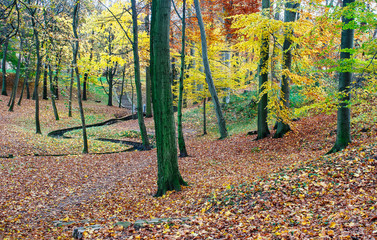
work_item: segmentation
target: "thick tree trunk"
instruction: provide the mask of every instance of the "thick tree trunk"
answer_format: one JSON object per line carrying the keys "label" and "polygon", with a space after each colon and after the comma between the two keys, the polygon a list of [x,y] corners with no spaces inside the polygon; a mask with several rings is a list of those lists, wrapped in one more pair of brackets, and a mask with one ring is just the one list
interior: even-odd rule
{"label": "thick tree trunk", "polygon": [[[342,30],[341,37],[341,51],[340,58],[341,64],[343,68],[339,76],[339,86],[340,102],[338,107],[337,118],[337,133],[336,142],[334,146],[328,153],[333,153],[341,150],[347,147],[351,140],[351,120],[349,103],[351,99],[350,93],[351,89],[352,73],[351,71],[352,67],[349,61],[351,57],[351,55],[348,49],[352,49],[354,46],[354,29],[347,28]],[[342,23],[347,24],[355,19],[352,18],[348,18],[344,16],[342,18]],[[354,0],[343,0],[343,8],[356,1]]]}
{"label": "thick tree trunk", "polygon": [[199,3],[199,0],[194,0],[198,23],[200,29],[202,46],[202,54],[204,69],[205,67],[206,80],[214,105],[218,122],[218,124],[220,135],[220,139],[226,138],[228,136],[228,132],[227,132],[225,119],[222,112],[221,107],[213,81],[211,72],[208,59],[207,47],[207,43],[204,25]]}
{"label": "thick tree trunk", "polygon": [[136,0],[131,0],[132,7],[132,11],[133,33],[133,44],[132,44],[134,56],[135,81],[137,97],[137,109],[138,121],[142,139],[144,149],[146,150],[150,150],[151,149],[144,121],[143,110],[142,95],[140,77],[140,66],[139,55],[138,50],[139,52],[138,39],[138,30],[137,17]]}
{"label": "thick tree trunk", "polygon": [[186,39],[185,35],[186,25],[186,0],[183,0],[183,5],[182,24],[182,28],[181,59],[181,65],[179,83],[178,109],[177,118],[178,126],[177,131],[178,129],[178,144],[180,155],[178,156],[183,157],[189,156],[188,155],[183,134],[182,123],[182,115],[183,97],[184,87],[183,82],[184,78],[185,60],[185,49]]}
{"label": "thick tree trunk", "polygon": [[[291,26],[287,26],[285,30],[285,37],[283,45],[283,70],[291,71],[292,55],[291,50],[292,42],[293,30]],[[289,79],[287,75],[283,74],[281,82],[281,88],[280,92],[281,96],[281,100],[283,101],[284,111],[289,111],[290,90]],[[285,11],[284,22],[288,23],[290,22],[294,22],[296,18],[296,11],[299,7],[299,3],[287,2],[285,6]],[[288,123],[284,122],[283,119],[278,119],[277,127],[277,131],[275,133],[273,137],[276,138],[280,138],[284,136],[284,134],[290,131],[290,127]]]}
{"label": "thick tree trunk", "polygon": [[6,59],[9,42],[9,40],[8,38],[4,41],[3,50],[2,48],[3,52],[2,67],[2,91],[1,95],[7,96],[6,85]]}
{"label": "thick tree trunk", "polygon": [[74,36],[75,38],[75,42],[73,46],[73,65],[75,69],[77,83],[77,87],[78,101],[81,120],[82,124],[83,140],[83,153],[88,153],[88,143],[86,129],[85,118],[82,103],[80,81],[80,77],[78,68],[77,63],[77,56],[79,47],[79,43],[77,31],[78,24],[79,20],[79,16],[78,13],[80,4],[80,0],[79,0],[74,4],[73,19],[72,24]]}
{"label": "thick tree trunk", "polygon": [[152,0],[152,24],[151,35],[152,45],[151,47],[153,59],[151,63],[152,77],[152,91],[156,138],[158,167],[158,189],[155,196],[161,196],[171,190],[181,191],[181,185],[187,185],[180,174],[178,164],[174,116],[172,101],[170,70],[169,60],[170,56],[169,37],[171,2],[170,0]]}
{"label": "thick tree trunk", "polygon": [[[268,72],[269,50],[269,33],[263,30],[261,38],[260,64],[259,65],[259,95],[265,90],[265,85],[268,81]],[[258,106],[257,132],[257,139],[262,139],[266,137],[270,134],[268,127],[267,118],[267,112],[268,96],[265,92],[261,97]],[[270,5],[270,0],[262,0],[262,11],[269,11]],[[265,14],[267,13],[262,13]]]}

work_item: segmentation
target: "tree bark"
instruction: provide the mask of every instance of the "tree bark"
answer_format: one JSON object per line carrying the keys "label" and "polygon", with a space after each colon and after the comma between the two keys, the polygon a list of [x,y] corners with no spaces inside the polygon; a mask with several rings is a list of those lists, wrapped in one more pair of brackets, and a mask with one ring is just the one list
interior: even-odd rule
{"label": "tree bark", "polygon": [[200,29],[202,46],[202,54],[204,69],[205,67],[206,80],[214,105],[216,113],[220,135],[220,139],[226,138],[228,135],[225,119],[222,112],[221,107],[213,81],[211,72],[209,64],[207,49],[207,43],[204,25],[199,3],[199,0],[194,0],[198,23]]}
{"label": "tree bark", "polygon": [[176,140],[173,107],[172,102],[172,98],[170,70],[170,57],[169,36],[171,0],[153,0],[152,3],[151,45],[152,56],[151,60],[152,80],[152,88],[153,108],[155,124],[157,150],[158,172],[158,180],[157,182],[158,188],[155,196],[161,196],[171,190],[181,191],[181,185],[187,185],[180,174],[178,164]]}
{"label": "tree bark", "polygon": [[[328,153],[332,153],[340,151],[347,147],[351,140],[351,120],[350,109],[349,105],[351,98],[350,93],[351,89],[352,73],[351,71],[352,67],[349,61],[351,58],[351,53],[345,50],[352,49],[354,46],[354,29],[348,28],[342,30],[341,37],[341,50],[340,59],[342,68],[339,77],[339,86],[338,90],[340,95],[340,102],[338,107],[337,118],[337,133],[336,142],[334,146]],[[346,16],[342,16],[342,21],[345,25],[349,23],[355,19],[353,18],[349,18]],[[355,2],[355,0],[343,0],[343,8]]]}
{"label": "tree bark", "polygon": [[178,109],[177,117],[178,127],[177,129],[178,133],[178,145],[180,153],[179,157],[187,157],[188,155],[184,138],[182,126],[182,113],[183,99],[184,87],[183,82],[184,78],[185,60],[185,53],[186,35],[185,37],[186,31],[186,0],[183,0],[183,6],[182,23],[182,27],[181,58],[181,65],[179,83]]}
{"label": "tree bark", "polygon": [[138,30],[137,17],[136,0],[131,0],[132,7],[132,11],[133,33],[133,44],[132,44],[134,56],[135,83],[137,96],[137,109],[138,121],[142,139],[144,149],[146,150],[150,150],[151,149],[144,121],[143,110],[142,95],[140,77],[140,64],[139,55],[138,50],[139,52],[138,39]]}
{"label": "tree bark", "polygon": [[[262,31],[261,42],[260,60],[259,69],[259,94],[261,95],[265,88],[264,84],[268,83],[268,72],[269,50],[269,33],[264,30]],[[257,131],[257,140],[262,139],[266,137],[270,134],[268,127],[267,118],[267,112],[268,96],[265,92],[261,97],[258,104],[258,108]],[[262,0],[262,11],[263,11],[269,11],[270,7],[270,0]],[[265,12],[262,14],[267,15],[269,14]]]}
{"label": "tree bark", "polygon": [[[285,33],[285,37],[283,45],[283,70],[291,71],[292,55],[291,50],[292,42],[293,30],[291,26],[286,26]],[[281,100],[283,101],[284,111],[288,111],[290,102],[290,92],[289,77],[285,74],[283,74],[281,82],[281,88],[280,92],[281,96]],[[294,22],[296,18],[296,11],[299,7],[299,3],[287,2],[285,6],[285,12],[284,21],[285,23]],[[284,136],[284,134],[291,130],[289,124],[282,119],[278,119],[277,125],[277,129],[273,137],[276,138],[280,138]]]}

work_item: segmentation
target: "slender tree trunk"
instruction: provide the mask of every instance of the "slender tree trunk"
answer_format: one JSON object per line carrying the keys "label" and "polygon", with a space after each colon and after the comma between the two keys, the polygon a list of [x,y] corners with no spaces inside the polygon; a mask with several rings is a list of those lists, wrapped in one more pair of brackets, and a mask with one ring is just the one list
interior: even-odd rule
{"label": "slender tree trunk", "polygon": [[138,39],[138,30],[137,17],[136,0],[131,0],[132,7],[132,11],[133,33],[133,44],[132,44],[134,56],[135,83],[137,96],[137,109],[138,121],[142,139],[144,149],[146,150],[150,150],[151,149],[144,121],[143,110],[142,95],[140,77],[140,68],[139,55],[138,50],[139,52]]}
{"label": "slender tree trunk", "polygon": [[152,98],[151,81],[151,75],[150,68],[148,65],[146,68],[146,117],[148,118],[152,117]]}
{"label": "slender tree trunk", "polygon": [[57,109],[55,100],[56,100],[54,88],[53,83],[53,72],[51,66],[52,65],[48,65],[49,75],[50,86],[51,100],[52,105],[55,118],[55,120],[59,120],[58,110]]}
{"label": "slender tree trunk", "polygon": [[26,93],[26,98],[29,99],[31,98],[30,89],[29,82],[27,78],[26,80],[26,91],[27,95]]}
{"label": "slender tree trunk", "polygon": [[[259,69],[259,95],[265,90],[265,85],[268,81],[268,71],[269,49],[269,34],[265,28],[262,33],[261,40],[260,62]],[[267,118],[267,110],[268,98],[267,93],[264,93],[259,101],[258,105],[257,134],[258,132],[257,139],[262,139],[266,137],[270,134],[268,127]],[[262,11],[269,11],[270,7],[270,0],[262,0]],[[265,15],[270,14],[265,12],[263,14]]]}
{"label": "slender tree trunk", "polygon": [[183,133],[182,124],[182,115],[183,97],[184,87],[183,82],[184,78],[185,60],[185,45],[186,39],[185,35],[186,23],[186,0],[183,0],[183,4],[182,25],[182,40],[181,47],[182,45],[181,54],[181,66],[179,82],[179,87],[178,108],[177,118],[178,124],[178,144],[180,153],[179,157],[184,157],[188,156]]}
{"label": "slender tree trunk", "polygon": [[[87,71],[84,75],[83,88],[83,99],[81,100],[86,101],[87,101],[87,86],[88,74]],[[92,60],[93,54],[93,44],[94,40],[92,39],[91,38],[90,43],[91,44],[90,51],[89,62],[93,61]],[[92,35],[94,35],[94,31],[92,31]]]}
{"label": "slender tree trunk", "polygon": [[12,91],[11,98],[9,106],[9,111],[11,111],[12,112],[14,107],[16,96],[17,91],[19,82],[20,75],[21,69],[21,63],[23,55],[22,53],[23,51],[23,41],[21,35],[20,37],[20,52],[16,71],[16,76],[14,81],[14,85]]}
{"label": "slender tree trunk", "polygon": [[[286,26],[285,33],[285,37],[283,45],[283,70],[291,71],[292,55],[291,50],[292,42],[293,30],[291,26]],[[290,90],[289,79],[288,75],[283,74],[281,82],[281,88],[280,92],[284,107],[283,111],[289,111]],[[299,3],[290,2],[286,2],[285,9],[284,23],[294,22],[296,18],[296,11],[299,7]],[[288,123],[284,122],[284,120],[280,118],[277,124],[277,129],[273,137],[276,138],[280,138],[284,136],[284,134],[290,131],[290,127]]]}
{"label": "slender tree trunk", "polygon": [[83,152],[84,154],[88,153],[88,143],[86,129],[85,118],[82,103],[80,81],[80,77],[78,68],[77,63],[77,57],[79,46],[79,42],[77,30],[79,20],[79,16],[78,11],[79,13],[80,0],[79,0],[75,3],[74,8],[73,15],[73,19],[72,23],[74,36],[75,38],[75,42],[73,46],[73,65],[75,69],[77,83],[78,101],[81,120],[82,124],[83,140]]}
{"label": "slender tree trunk", "polygon": [[6,85],[6,59],[9,42],[9,40],[8,38],[4,41],[3,50],[2,48],[3,52],[2,69],[2,91],[1,95],[7,96]]}
{"label": "slender tree trunk", "polygon": [[171,81],[170,72],[170,59],[169,36],[171,0],[153,0],[152,5],[151,44],[152,57],[151,59],[153,108],[155,124],[157,150],[158,172],[158,182],[157,180],[158,189],[155,196],[161,196],[168,191],[172,190],[181,191],[181,185],[187,185],[183,179],[179,171],[178,164],[176,140],[174,118],[174,114],[172,102]]}
{"label": "slender tree trunk", "polygon": [[24,91],[28,84],[29,73],[29,69],[30,55],[25,59],[25,68],[24,79],[22,88],[18,103],[16,104],[20,106],[21,104],[24,92]]}
{"label": "slender tree trunk", "polygon": [[74,75],[74,71],[73,67],[71,67],[70,72],[70,82],[69,93],[68,110],[68,117],[72,117],[72,101],[73,89]]}
{"label": "slender tree trunk", "polygon": [[206,105],[207,97],[204,97],[203,102],[203,135],[207,135],[207,126],[206,111]]}
{"label": "slender tree trunk", "polygon": [[213,81],[211,72],[208,59],[207,47],[207,43],[204,25],[199,3],[199,0],[194,0],[198,23],[200,29],[202,46],[202,54],[204,69],[205,67],[206,80],[214,105],[218,122],[218,124],[220,135],[220,139],[226,138],[228,135],[225,119],[222,112],[220,103],[217,94]]}
{"label": "slender tree trunk", "polygon": [[[152,99],[151,80],[151,75],[150,66],[146,66],[145,70],[146,74],[146,117],[148,118],[152,117]],[[150,5],[148,5],[147,14],[145,23],[145,27],[148,35],[150,35],[149,13],[149,11]]]}
{"label": "slender tree trunk", "polygon": [[124,94],[124,90],[125,76],[126,68],[126,64],[124,64],[124,66],[122,76],[121,91],[120,97],[119,100],[119,108],[123,107],[122,106],[122,99]]}
{"label": "slender tree trunk", "polygon": [[34,34],[35,40],[35,44],[37,59],[37,63],[35,81],[35,85],[34,89],[35,97],[35,116],[36,132],[37,134],[41,134],[40,122],[39,115],[39,97],[38,88],[40,76],[41,69],[41,65],[40,46],[39,34],[36,28],[36,24],[34,18],[34,13],[31,18],[32,19],[32,23]]}
{"label": "slender tree trunk", "polygon": [[43,82],[43,86],[42,99],[44,100],[48,100],[47,82],[48,72],[48,67],[46,63],[45,66],[44,71]]}
{"label": "slender tree trunk", "polygon": [[[349,60],[351,59],[351,54],[348,50],[354,48],[354,29],[347,28],[342,30],[341,37],[341,50],[340,59],[343,70],[339,76],[339,86],[340,102],[338,107],[337,118],[337,133],[336,142],[334,146],[328,153],[332,153],[340,151],[348,146],[351,141],[351,119],[349,103],[351,99],[350,92],[351,90],[352,72],[351,73],[352,66]],[[343,16],[342,21],[345,25],[354,20],[354,18],[350,18]],[[343,8],[355,2],[355,0],[343,0]]]}

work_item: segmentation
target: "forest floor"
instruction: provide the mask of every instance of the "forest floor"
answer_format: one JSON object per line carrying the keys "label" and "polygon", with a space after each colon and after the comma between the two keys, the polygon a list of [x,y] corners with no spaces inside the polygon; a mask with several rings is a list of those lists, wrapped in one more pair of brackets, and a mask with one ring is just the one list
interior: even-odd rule
{"label": "forest floor", "polygon": [[[185,136],[189,157],[178,159],[182,177],[190,184],[179,192],[170,192],[161,198],[155,198],[157,174],[156,150],[101,154],[96,153],[124,150],[129,146],[121,147],[117,144],[89,142],[90,154],[81,154],[80,139],[53,139],[46,136],[48,132],[65,127],[81,125],[76,103],[74,103],[74,118],[67,118],[67,103],[60,99],[57,104],[62,120],[54,121],[50,102],[41,100],[41,117],[42,135],[34,135],[34,101],[26,100],[12,112],[8,112],[6,105],[8,97],[0,96],[0,200],[0,239],[70,239],[76,228],[76,236],[88,239],[307,239],[377,239],[377,123],[374,118],[353,124],[353,142],[345,151],[330,155],[324,155],[335,143],[336,115],[316,115],[302,119],[294,123],[293,130],[281,139],[266,138],[255,142],[255,135],[235,134],[224,140],[217,140],[215,136],[199,136],[196,129],[186,126]],[[85,102],[85,110],[88,115],[87,122],[94,123],[131,113],[115,107],[107,107],[94,102]],[[107,126],[106,132],[114,136],[119,132],[138,129],[137,119]],[[375,97],[363,111],[377,113]],[[153,119],[146,119],[147,128],[153,132]],[[64,156],[50,156],[56,154],[69,154]]]}

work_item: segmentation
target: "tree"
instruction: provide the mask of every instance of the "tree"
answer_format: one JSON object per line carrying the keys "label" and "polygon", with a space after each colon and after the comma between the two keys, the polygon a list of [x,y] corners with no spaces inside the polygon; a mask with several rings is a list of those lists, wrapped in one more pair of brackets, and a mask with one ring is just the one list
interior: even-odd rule
{"label": "tree", "polygon": [[[285,36],[283,46],[283,71],[291,71],[292,55],[291,50],[292,44],[292,40],[293,32],[292,27],[288,25],[285,30]],[[283,112],[287,112],[289,108],[290,93],[289,80],[288,73],[283,73],[281,81],[281,88],[280,92],[281,96],[281,99],[283,103]],[[287,23],[295,21],[296,17],[296,12],[299,6],[299,3],[295,3],[292,1],[288,1],[285,5],[285,11],[284,22]],[[277,129],[273,137],[276,138],[281,138],[286,132],[290,131],[290,127],[288,123],[286,123],[286,119],[279,118],[277,125]]]}
{"label": "tree", "polygon": [[[266,85],[268,81],[268,73],[269,51],[269,34],[266,28],[262,30],[261,39],[260,61],[259,68],[259,94],[260,98],[258,103],[258,107],[257,134],[257,139],[262,139],[266,137],[270,134],[268,127],[267,119],[267,115],[268,111],[267,112],[268,96],[264,90],[266,89]],[[270,4],[270,0],[262,0],[262,14],[267,17],[269,14]]]}
{"label": "tree", "polygon": [[[37,134],[41,134],[40,122],[39,113],[39,98],[38,89],[40,77],[41,70],[42,58],[40,52],[40,45],[39,32],[37,28],[36,18],[37,10],[37,6],[33,7],[29,7],[28,9],[31,19],[32,25],[35,41],[36,57],[37,61],[35,77],[34,96],[35,94],[35,116],[36,132]],[[28,2],[30,6],[31,0],[28,1]]]}
{"label": "tree", "polygon": [[183,179],[179,171],[178,164],[176,140],[174,120],[174,114],[172,102],[172,97],[170,77],[170,57],[169,36],[171,0],[152,0],[152,7],[151,36],[151,61],[152,91],[153,107],[155,126],[157,151],[158,173],[158,180],[157,182],[158,188],[155,196],[161,196],[168,191],[172,190],[181,191],[181,185],[188,185]]}
{"label": "tree", "polygon": [[79,14],[80,0],[79,0],[74,3],[72,26],[74,35],[73,54],[73,58],[72,63],[75,70],[77,83],[77,93],[79,108],[82,125],[83,139],[83,153],[88,153],[88,143],[86,129],[85,118],[82,103],[81,92],[80,83],[80,79],[79,70],[77,64],[77,58],[79,47],[79,40],[77,31],[79,20]]}
{"label": "tree", "polygon": [[204,24],[199,3],[199,0],[194,0],[197,17],[198,23],[200,30],[201,39],[202,47],[202,55],[203,63],[205,70],[206,80],[214,105],[216,113],[220,135],[220,139],[226,138],[228,136],[228,132],[227,132],[225,119],[222,112],[221,107],[213,81],[208,59],[207,46],[206,34],[205,31]]}
{"label": "tree", "polygon": [[136,6],[136,0],[131,0],[132,7],[132,11],[133,33],[133,40],[132,44],[134,56],[135,81],[137,96],[137,107],[138,121],[142,139],[144,149],[148,150],[150,149],[150,145],[144,121],[143,111],[142,98],[141,84],[140,79],[140,63],[139,56],[138,33],[137,13]]}
{"label": "tree", "polygon": [[[337,117],[337,135],[335,144],[331,150],[327,153],[332,153],[337,152],[347,147],[351,140],[350,108],[349,105],[351,98],[350,94],[351,86],[352,74],[351,69],[352,65],[350,63],[351,55],[350,51],[354,46],[354,30],[350,24],[354,19],[352,16],[352,10],[351,13],[347,12],[342,17],[343,27],[341,35],[341,46],[340,61],[341,67],[339,75],[339,82],[338,89],[340,96],[340,101],[338,106]],[[351,4],[355,2],[355,0],[343,0],[343,8],[347,7]]]}

